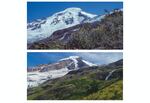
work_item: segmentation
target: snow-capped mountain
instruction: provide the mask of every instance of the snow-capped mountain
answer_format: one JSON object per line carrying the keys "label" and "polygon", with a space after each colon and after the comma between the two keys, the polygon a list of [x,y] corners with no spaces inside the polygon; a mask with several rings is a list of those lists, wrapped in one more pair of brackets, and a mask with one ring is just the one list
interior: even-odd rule
{"label": "snow-capped mountain", "polygon": [[43,20],[39,19],[33,22],[27,24],[27,31],[28,37],[27,35],[28,41],[28,43],[31,43],[35,41],[41,40],[48,37],[54,32],[58,30],[59,30],[70,27],[74,26],[78,24],[80,24],[84,22],[88,21],[93,18],[97,16],[98,15],[87,13],[83,11],[79,8],[68,8],[63,11],[56,13],[53,15]]}
{"label": "snow-capped mountain", "polygon": [[[59,60],[57,63],[49,64],[41,65],[33,68],[29,68],[27,75],[28,87],[29,88],[37,86],[48,80],[58,78],[63,76],[67,74],[68,72],[80,69],[81,68],[94,66],[98,66],[95,64],[94,64],[82,59],[81,57],[77,56],[70,56],[70,57]],[[35,70],[32,70],[33,69]]]}

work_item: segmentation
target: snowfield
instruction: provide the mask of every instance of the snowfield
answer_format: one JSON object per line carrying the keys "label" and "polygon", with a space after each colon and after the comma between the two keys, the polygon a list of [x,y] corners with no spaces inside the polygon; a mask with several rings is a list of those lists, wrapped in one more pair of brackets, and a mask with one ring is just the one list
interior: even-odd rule
{"label": "snowfield", "polygon": [[83,62],[90,66],[97,66],[97,65],[92,63],[85,60],[82,60]]}
{"label": "snowfield", "polygon": [[[59,63],[50,64],[48,65],[54,65],[54,64],[56,65],[57,64],[58,66],[60,61],[61,62],[68,60],[72,60],[72,62],[67,64],[64,68],[56,69],[58,68],[51,70],[52,69],[48,69],[47,71],[42,72],[41,70],[45,68],[47,68],[50,66],[46,65],[47,67],[42,66],[42,68],[40,70],[28,72],[27,75],[27,83],[28,81],[27,85],[29,89],[30,88],[35,87],[47,81],[48,80],[49,80],[61,77],[65,75],[69,72],[75,70],[80,69],[78,63],[79,63],[78,59],[80,58],[80,61],[84,62],[86,65],[90,67],[91,66],[96,66],[98,65],[94,64],[82,59],[78,56],[69,56],[71,57],[60,59],[58,62]],[[74,69],[68,69],[73,63],[74,65]],[[37,68],[35,67],[34,67],[35,69]]]}
{"label": "snowfield", "polygon": [[84,21],[92,18],[96,16],[98,16],[93,14],[87,13],[83,11],[79,8],[68,8],[63,11],[56,13],[53,15],[49,17],[44,20],[42,20],[38,19],[38,20],[34,22],[28,23],[28,27],[27,32],[28,36],[27,37],[28,43],[31,43],[35,41],[41,40],[52,35],[52,33],[58,30],[64,29],[70,27],[74,26],[78,24],[80,24]]}
{"label": "snowfield", "polygon": [[58,78],[64,76],[65,75],[70,71],[66,68],[61,68],[63,69],[55,70],[51,70],[47,72],[38,72],[40,71],[32,72],[30,74],[30,72],[27,74],[28,88],[38,86],[38,85],[43,83],[48,80]]}

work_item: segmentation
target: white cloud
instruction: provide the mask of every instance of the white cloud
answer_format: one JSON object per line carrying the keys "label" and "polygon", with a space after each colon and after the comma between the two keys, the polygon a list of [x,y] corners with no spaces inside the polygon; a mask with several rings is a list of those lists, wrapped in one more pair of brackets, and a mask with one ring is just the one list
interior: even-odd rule
{"label": "white cloud", "polygon": [[98,64],[105,64],[113,62],[123,58],[123,53],[119,52],[107,53],[109,52],[105,53],[107,52],[94,52],[96,53],[90,52],[82,52],[80,53],[72,53],[74,54],[82,57],[82,58],[95,63]]}

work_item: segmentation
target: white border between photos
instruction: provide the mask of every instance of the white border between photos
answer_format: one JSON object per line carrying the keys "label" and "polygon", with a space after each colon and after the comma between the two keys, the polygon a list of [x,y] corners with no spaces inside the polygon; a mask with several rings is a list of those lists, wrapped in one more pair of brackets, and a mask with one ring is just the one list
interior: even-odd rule
{"label": "white border between photos", "polygon": [[[113,103],[113,102],[117,102],[119,103],[123,101],[124,100],[114,100],[116,101],[110,100],[97,100],[99,101],[95,100],[39,100],[41,101],[35,100],[28,100],[27,99],[28,103],[36,102],[37,103],[47,103],[52,102],[50,103],[65,102],[70,102],[74,103],[79,102],[88,103],[93,102],[97,102],[101,103],[99,102],[103,103],[105,102],[107,103],[111,101]],[[123,50],[27,50],[27,52],[123,52]],[[44,2],[50,1],[51,2],[55,2],[59,1],[58,2],[60,1],[65,2],[63,1],[68,2],[107,2],[107,1],[109,2],[110,0],[104,0],[106,1],[102,0],[104,1],[98,0],[93,0],[95,1],[89,0],[85,0],[87,1],[81,0],[55,0],[57,1],[49,0],[44,0]],[[119,2],[123,2],[119,0],[113,0],[111,1],[117,2],[117,1]],[[42,1],[40,0],[31,0],[34,1]]]}
{"label": "white border between photos", "polygon": [[[0,62],[1,67],[0,82],[1,80],[0,91],[1,103],[58,103],[60,102],[65,103],[69,102],[74,103],[78,102],[87,103],[92,103],[90,102],[99,103],[150,103],[149,95],[150,81],[149,83],[150,74],[149,51],[150,51],[149,46],[150,42],[149,37],[150,32],[149,27],[150,22],[149,21],[150,17],[149,13],[150,7],[149,5],[150,1],[148,0],[93,0],[96,1],[123,1],[124,5],[123,10],[124,8],[124,48],[123,52],[124,66],[124,91],[123,89],[124,94],[123,97],[124,97],[123,101],[114,101],[110,100],[110,101],[99,100],[93,101],[94,100],[86,101],[79,100],[73,101],[68,100],[64,101],[54,101],[56,100],[50,101],[51,100],[46,101],[40,100],[42,101],[27,101],[27,89],[26,91],[27,75],[26,69],[27,65],[27,52],[31,51],[26,49],[27,34],[26,27],[27,16],[26,15],[26,1],[44,1],[42,0],[1,0],[0,7],[0,11],[1,15],[0,18],[1,34],[0,43],[1,51],[0,55],[1,63]],[[73,1],[71,0],[54,0],[57,1]],[[110,50],[108,52],[114,52],[117,50]],[[91,0],[81,0],[84,1],[93,1]],[[73,0],[76,1],[82,1],[80,0]],[[46,1],[51,1],[49,0],[43,0]]]}

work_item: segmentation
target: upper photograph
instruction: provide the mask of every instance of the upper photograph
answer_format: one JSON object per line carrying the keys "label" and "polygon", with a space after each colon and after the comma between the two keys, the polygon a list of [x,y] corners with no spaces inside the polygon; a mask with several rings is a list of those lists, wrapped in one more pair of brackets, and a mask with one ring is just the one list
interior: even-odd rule
{"label": "upper photograph", "polygon": [[75,50],[77,49],[82,50],[86,49],[87,50],[122,50],[123,48],[123,2],[27,2],[27,48],[33,50]]}

